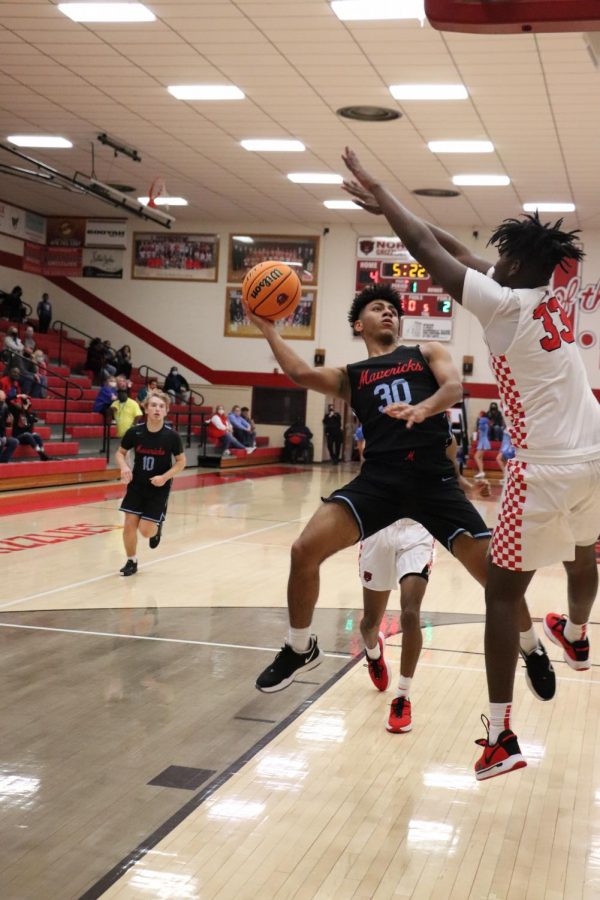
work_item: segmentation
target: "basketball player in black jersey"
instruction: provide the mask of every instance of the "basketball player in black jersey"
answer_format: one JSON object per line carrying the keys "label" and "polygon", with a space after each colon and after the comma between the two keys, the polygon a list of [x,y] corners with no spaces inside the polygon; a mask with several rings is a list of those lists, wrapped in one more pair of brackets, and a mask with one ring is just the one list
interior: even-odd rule
{"label": "basketball player in black jersey", "polygon": [[[161,392],[154,392],[149,394],[143,404],[147,417],[146,423],[135,425],[126,432],[116,453],[116,460],[121,472],[121,481],[128,486],[120,508],[125,514],[123,537],[127,560],[119,572],[124,576],[131,576],[137,573],[137,560],[136,553],[138,533],[149,540],[151,549],[156,548],[160,542],[172,478],[185,467],[186,461],[181,439],[177,432],[165,424],[170,402],[168,395]],[[134,463],[132,471],[127,461],[128,450],[134,450]]]}
{"label": "basketball player in black jersey", "polygon": [[[320,565],[330,556],[404,517],[420,522],[484,586],[487,573],[486,555],[491,532],[458,485],[452,463],[445,453],[451,437],[445,411],[463,397],[460,376],[447,350],[436,341],[417,348],[399,345],[401,303],[399,295],[388,286],[374,285],[361,292],[350,307],[349,320],[355,333],[362,335],[369,358],[342,368],[310,367],[279,335],[273,323],[245,311],[267,339],[280,367],[296,383],[329,396],[338,396],[351,405],[363,427],[366,444],[364,463],[357,478],[331,494],[292,546],[288,594],[290,625],[288,640],[272,664],[259,675],[256,685],[259,690],[272,693],[288,686],[298,674],[320,664],[321,656],[315,636],[311,635],[312,614],[318,598]],[[537,696],[544,700],[543,692],[554,694],[554,674],[544,653],[539,680],[542,686],[530,685]],[[520,631],[531,635],[532,624],[524,599],[521,604]]]}

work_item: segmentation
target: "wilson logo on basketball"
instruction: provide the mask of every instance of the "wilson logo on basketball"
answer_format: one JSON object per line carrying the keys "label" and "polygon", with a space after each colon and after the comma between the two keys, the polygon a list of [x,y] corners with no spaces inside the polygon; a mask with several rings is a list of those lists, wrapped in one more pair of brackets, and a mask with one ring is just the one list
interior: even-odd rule
{"label": "wilson logo on basketball", "polygon": [[252,299],[256,298],[264,287],[270,286],[273,282],[282,277],[283,273],[278,269],[273,269],[270,273],[261,280],[253,289],[250,295]]}

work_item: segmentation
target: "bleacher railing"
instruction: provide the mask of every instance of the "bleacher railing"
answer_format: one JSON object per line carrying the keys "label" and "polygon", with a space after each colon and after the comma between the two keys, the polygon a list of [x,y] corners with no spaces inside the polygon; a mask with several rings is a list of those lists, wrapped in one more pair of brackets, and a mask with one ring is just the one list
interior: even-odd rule
{"label": "bleacher railing", "polygon": [[[64,389],[64,394],[48,385],[45,386],[46,392],[58,398],[63,399],[62,428],[62,441],[65,441],[68,404],[68,400],[80,400],[83,396],[83,390],[80,385],[47,366],[46,367],[46,376],[60,379],[63,383]],[[10,351],[10,359],[9,366],[14,365],[14,360],[21,360],[31,365],[31,359],[13,351]],[[69,395],[70,389],[75,389],[79,393],[73,397]]]}
{"label": "bleacher railing", "polygon": [[[194,407],[202,407],[204,404],[204,396],[200,392],[190,388],[189,391],[189,396],[185,404],[187,407],[185,414],[177,411],[168,418],[174,418],[174,425],[176,430],[181,433],[180,420],[186,425],[187,422],[186,447],[190,448],[192,440],[193,432],[192,433],[193,423]],[[167,378],[166,374],[150,366],[145,364],[137,368],[139,373],[146,384],[152,378],[156,378],[163,381]],[[202,415],[201,432],[202,438],[202,427],[204,418]]]}
{"label": "bleacher railing", "polygon": [[68,332],[75,332],[82,337],[86,338],[89,343],[93,340],[92,336],[69,324],[61,320],[56,320],[51,324],[52,331],[57,332],[59,336],[58,357],[58,364],[63,365],[63,344],[69,344],[76,348],[80,351],[87,348],[82,348],[79,342],[70,338]]}

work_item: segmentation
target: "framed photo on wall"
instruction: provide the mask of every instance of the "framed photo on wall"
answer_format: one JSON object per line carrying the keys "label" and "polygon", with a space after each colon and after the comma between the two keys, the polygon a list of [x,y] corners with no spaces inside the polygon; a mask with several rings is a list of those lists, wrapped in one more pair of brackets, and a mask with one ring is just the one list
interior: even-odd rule
{"label": "framed photo on wall", "polygon": [[318,282],[318,262],[319,236],[301,236],[241,235],[231,237],[228,270],[228,283],[241,283],[246,273],[254,266],[261,262],[272,260],[286,263],[294,268],[303,284],[315,286]]}
{"label": "framed photo on wall", "polygon": [[199,281],[216,282],[218,274],[219,236],[214,234],[162,233],[138,232],[133,235],[132,266],[132,278],[136,279],[182,281]]}
{"label": "framed photo on wall", "polygon": [[[313,340],[315,331],[317,293],[315,289],[304,288],[300,302],[291,316],[277,323],[281,336],[288,339]],[[226,290],[224,336],[249,338],[262,337],[261,332],[246,317],[241,298],[241,288],[237,286],[228,286]]]}

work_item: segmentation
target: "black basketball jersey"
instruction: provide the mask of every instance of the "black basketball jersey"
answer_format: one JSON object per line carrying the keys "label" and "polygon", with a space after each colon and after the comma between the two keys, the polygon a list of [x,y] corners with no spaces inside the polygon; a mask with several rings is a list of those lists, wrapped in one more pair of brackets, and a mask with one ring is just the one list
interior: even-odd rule
{"label": "black basketball jersey", "polygon": [[172,467],[172,457],[180,455],[184,451],[179,433],[165,424],[158,432],[149,431],[145,424],[130,427],[119,443],[125,450],[134,449],[135,453],[133,472],[133,480],[137,483],[146,483],[155,475],[162,475]]}
{"label": "black basketball jersey", "polygon": [[396,401],[416,405],[438,391],[439,385],[419,348],[400,345],[388,354],[373,357],[347,366],[351,392],[351,405],[362,425],[365,442],[365,460],[395,464],[405,460],[410,450],[420,448],[444,449],[448,445],[450,432],[447,416],[443,413],[431,416],[407,430],[405,421],[390,418],[382,410]]}

